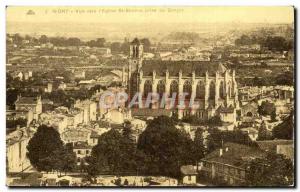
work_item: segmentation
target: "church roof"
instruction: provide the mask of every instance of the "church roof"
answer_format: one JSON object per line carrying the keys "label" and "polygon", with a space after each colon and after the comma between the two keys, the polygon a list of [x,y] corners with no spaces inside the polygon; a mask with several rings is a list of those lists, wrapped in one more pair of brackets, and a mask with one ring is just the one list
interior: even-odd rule
{"label": "church roof", "polygon": [[169,75],[172,76],[178,76],[180,70],[182,71],[182,75],[185,76],[191,76],[193,71],[195,71],[195,75],[198,76],[205,76],[206,71],[208,71],[209,75],[214,76],[216,71],[219,71],[220,74],[223,74],[226,70],[227,69],[223,64],[209,61],[172,61],[152,60],[145,60],[143,61],[142,70],[144,75],[149,76],[147,75],[152,75],[153,70],[155,70],[157,76],[164,76],[167,69],[169,71]]}

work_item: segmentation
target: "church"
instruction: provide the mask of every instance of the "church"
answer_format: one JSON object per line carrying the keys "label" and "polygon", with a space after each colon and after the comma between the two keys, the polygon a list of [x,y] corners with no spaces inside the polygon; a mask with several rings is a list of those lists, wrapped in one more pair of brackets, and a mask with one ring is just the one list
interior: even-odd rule
{"label": "church", "polygon": [[[237,83],[235,79],[235,71],[227,68],[224,64],[211,61],[179,61],[143,60],[143,46],[136,37],[130,44],[130,51],[128,59],[128,68],[127,91],[131,100],[134,93],[140,92],[142,102],[145,102],[149,93],[157,93],[160,97],[164,94],[170,97],[175,93],[176,94],[175,103],[179,102],[179,95],[186,92],[187,94],[183,101],[186,107],[180,108],[172,108],[167,101],[163,106],[158,102],[146,107],[142,105],[135,106],[132,110],[133,115],[155,116],[164,115],[170,116],[176,114],[180,120],[186,116],[195,115],[199,118],[205,121],[215,116],[219,116],[223,122],[235,123],[236,119],[236,110],[239,109],[238,94]],[[186,104],[191,101],[191,97],[198,104],[197,108],[190,107]]]}

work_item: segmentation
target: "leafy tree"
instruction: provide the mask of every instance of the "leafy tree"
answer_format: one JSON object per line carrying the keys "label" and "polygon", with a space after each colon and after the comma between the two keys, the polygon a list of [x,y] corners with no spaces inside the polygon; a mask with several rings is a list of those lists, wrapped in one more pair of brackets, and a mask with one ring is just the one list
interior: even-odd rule
{"label": "leafy tree", "polygon": [[291,113],[287,118],[283,120],[283,122],[275,127],[274,128],[272,131],[273,137],[279,139],[289,139],[287,140],[293,139],[294,125],[294,116],[292,111]]}
{"label": "leafy tree", "polygon": [[210,118],[207,122],[208,125],[211,126],[218,126],[222,125],[222,122],[219,116],[214,116]]}
{"label": "leafy tree", "polygon": [[201,128],[197,128],[196,132],[195,132],[194,145],[194,150],[193,152],[195,156],[195,160],[198,162],[200,160],[204,157],[204,154],[206,150],[204,145],[203,130]]}
{"label": "leafy tree", "polygon": [[76,154],[66,146],[62,149],[63,150],[57,151],[57,156],[59,161],[56,161],[58,171],[65,172],[65,175],[68,172],[74,171],[74,170],[76,166]]}
{"label": "leafy tree", "polygon": [[151,43],[149,39],[148,38],[144,38],[139,41],[143,44],[143,48],[145,52],[149,52],[150,50]]}
{"label": "leafy tree", "polygon": [[49,39],[46,35],[42,35],[39,39],[39,42],[43,44],[46,43],[50,42],[49,41]]}
{"label": "leafy tree", "polygon": [[195,115],[188,115],[190,116],[186,116],[182,118],[182,122],[189,123],[193,125],[198,125],[203,124],[203,122],[200,118]]}
{"label": "leafy tree", "polygon": [[289,71],[282,73],[276,76],[275,79],[277,85],[286,85],[293,86],[294,84],[294,75],[292,71]]}
{"label": "leafy tree", "polygon": [[271,121],[274,122],[276,121],[276,117],[277,115],[275,110],[273,110],[270,115],[271,117]]}
{"label": "leafy tree", "polygon": [[265,158],[252,160],[249,166],[248,167],[247,178],[246,180],[248,185],[257,187],[262,186],[272,186],[276,187],[285,186],[289,186],[294,184],[294,167],[292,161],[289,159],[287,159],[282,155],[277,154],[273,153],[268,153],[268,154]]}
{"label": "leafy tree", "polygon": [[98,144],[94,146],[92,150],[91,157],[87,159],[88,165],[87,169],[89,174],[93,176],[105,171],[110,173],[117,174],[121,174],[125,172],[136,170],[135,159],[135,152],[136,148],[132,141],[125,137],[115,129],[113,129],[103,134],[99,137]]}
{"label": "leafy tree", "polygon": [[179,175],[180,166],[187,164],[194,163],[194,158],[192,153],[193,145],[192,141],[186,133],[176,128],[174,122],[171,118],[164,116],[159,116],[151,121],[148,125],[144,132],[140,136],[138,142],[138,149],[142,151],[145,155],[145,170],[143,170],[144,173],[150,175],[162,175],[167,176],[178,177]]}
{"label": "leafy tree", "polygon": [[266,85],[266,80],[263,78],[254,77],[253,80],[253,86],[261,86]]}
{"label": "leafy tree", "polygon": [[114,55],[116,53],[120,53],[121,52],[121,48],[122,44],[118,42],[113,42],[112,44],[111,42],[111,46],[110,49],[111,47],[111,51]]}
{"label": "leafy tree", "polygon": [[266,116],[266,115],[270,115],[275,112],[276,114],[276,108],[274,104],[275,103],[272,103],[268,101],[263,101],[259,107],[258,105],[258,111],[259,115]]}
{"label": "leafy tree", "polygon": [[57,168],[57,165],[56,160],[58,151],[63,150],[63,142],[61,141],[59,133],[52,127],[49,127],[45,125],[40,125],[42,126],[38,127],[37,131],[34,135],[30,140],[27,146],[28,153],[27,154],[31,164],[34,167],[39,171],[48,171],[46,172],[53,170]]}
{"label": "leafy tree", "polygon": [[264,140],[268,140],[270,139],[267,128],[263,124],[259,127],[258,132],[258,136],[257,140],[260,141]]}

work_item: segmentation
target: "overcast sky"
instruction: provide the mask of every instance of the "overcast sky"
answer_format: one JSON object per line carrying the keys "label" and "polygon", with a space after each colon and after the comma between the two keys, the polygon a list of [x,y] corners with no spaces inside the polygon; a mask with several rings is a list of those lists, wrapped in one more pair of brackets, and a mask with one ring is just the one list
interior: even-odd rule
{"label": "overcast sky", "polygon": [[11,6],[7,8],[7,22],[17,21],[20,22],[72,22],[83,23],[87,22],[112,23],[124,23],[128,22],[133,23],[145,23],[149,22],[164,23],[182,23],[186,22],[195,23],[233,22],[252,23],[292,23],[294,20],[294,11],[293,7],[224,7],[145,7],[17,7]]}

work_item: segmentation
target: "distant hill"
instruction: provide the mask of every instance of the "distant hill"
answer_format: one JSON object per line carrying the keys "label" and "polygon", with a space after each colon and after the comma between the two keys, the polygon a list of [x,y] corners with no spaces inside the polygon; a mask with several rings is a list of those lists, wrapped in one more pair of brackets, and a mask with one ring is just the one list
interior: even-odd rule
{"label": "distant hill", "polygon": [[173,32],[171,33],[162,39],[162,41],[181,42],[197,42],[201,39],[198,33],[194,32]]}

